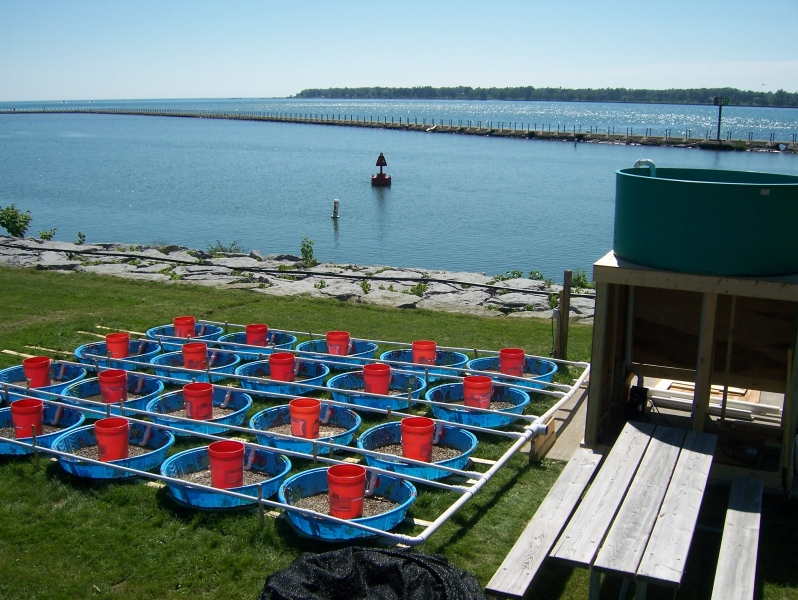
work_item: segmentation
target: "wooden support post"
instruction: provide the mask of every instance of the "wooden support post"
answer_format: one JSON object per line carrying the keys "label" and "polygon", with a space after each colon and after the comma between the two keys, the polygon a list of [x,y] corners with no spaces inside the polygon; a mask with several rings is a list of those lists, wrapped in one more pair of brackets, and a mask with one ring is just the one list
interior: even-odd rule
{"label": "wooden support post", "polygon": [[568,333],[570,306],[570,298],[573,273],[569,270],[565,270],[563,288],[560,298],[559,312],[560,316],[558,333],[557,358],[565,360],[567,356]]}
{"label": "wooden support post", "polygon": [[613,357],[605,355],[605,350],[607,331],[609,296],[610,292],[608,283],[597,283],[593,333],[591,369],[584,441],[588,445],[596,444],[598,435],[598,424],[600,419],[602,400],[611,391],[603,387],[603,374],[607,368],[608,360],[611,363]]}
{"label": "wooden support post", "polygon": [[732,296],[726,356],[724,375],[724,387],[722,399],[720,420],[721,424],[725,423],[728,396],[729,380],[731,365],[731,359],[733,348],[734,327],[735,321],[736,306],[737,296]]}
{"label": "wooden support post", "polygon": [[704,432],[705,418],[708,413],[711,389],[711,378],[714,360],[715,324],[716,320],[718,293],[703,293],[699,337],[698,357],[696,371],[695,390],[693,404],[693,431]]}

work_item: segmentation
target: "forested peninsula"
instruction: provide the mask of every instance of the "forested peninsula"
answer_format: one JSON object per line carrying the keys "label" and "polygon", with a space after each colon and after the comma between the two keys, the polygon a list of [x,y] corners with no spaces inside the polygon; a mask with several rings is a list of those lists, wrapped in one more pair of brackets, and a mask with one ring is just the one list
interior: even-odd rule
{"label": "forested peninsula", "polygon": [[642,103],[683,104],[712,104],[712,96],[722,96],[728,99],[730,105],[749,106],[798,107],[798,92],[792,93],[781,90],[774,92],[763,92],[739,90],[734,88],[705,88],[654,90],[618,88],[585,89],[520,87],[490,88],[417,86],[419,87],[370,87],[348,88],[306,89],[296,94],[296,98],[352,99],[442,99],[475,100],[538,101]]}

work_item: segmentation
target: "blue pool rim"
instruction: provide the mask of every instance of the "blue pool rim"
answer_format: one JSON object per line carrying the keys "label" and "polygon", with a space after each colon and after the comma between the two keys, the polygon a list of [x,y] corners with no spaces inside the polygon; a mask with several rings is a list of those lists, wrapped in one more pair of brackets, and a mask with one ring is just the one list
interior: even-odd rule
{"label": "blue pool rim", "polygon": [[558,366],[552,361],[536,357],[526,356],[525,359],[523,373],[534,374],[533,378],[513,380],[503,377],[499,371],[499,356],[474,359],[468,362],[466,368],[480,371],[495,370],[496,374],[490,376],[494,381],[514,386],[541,389],[545,387],[545,383],[550,383],[555,375],[558,371]]}
{"label": "blue pool rim", "polygon": [[[154,414],[149,416],[155,423],[175,428],[182,431],[171,431],[176,437],[185,437],[197,433],[213,435],[229,432],[228,428],[217,426],[221,424],[239,426],[244,422],[246,415],[253,403],[251,396],[242,391],[232,391],[231,402],[236,410],[229,414],[219,418],[195,422],[178,421],[167,416],[162,409],[169,407],[176,409],[185,406],[181,390],[175,390],[149,400],[146,406],[146,411]],[[213,387],[213,405],[220,406],[229,390]]]}
{"label": "blue pool rim", "polygon": [[[255,452],[255,460],[269,466],[280,466],[274,470],[256,469],[260,472],[265,472],[271,477],[260,483],[231,488],[229,491],[252,496],[253,502],[219,493],[190,487],[189,482],[184,485],[171,482],[166,484],[174,499],[179,503],[193,508],[210,510],[219,509],[231,509],[251,505],[258,496],[258,488],[262,486],[262,498],[266,499],[276,494],[292,467],[290,459],[274,451],[249,447],[245,450],[245,465],[251,452]],[[209,463],[207,446],[185,450],[171,456],[161,464],[160,471],[161,475],[176,478],[178,471],[187,466],[196,466],[198,463],[206,468]],[[194,472],[202,469],[195,469],[187,472]]]}
{"label": "blue pool rim", "polygon": [[263,347],[258,347],[256,351],[251,347],[246,347],[246,332],[242,331],[226,334],[218,338],[218,342],[225,342],[223,349],[233,351],[243,360],[250,361],[259,360],[262,356],[266,356],[275,352],[290,350],[297,341],[296,336],[277,330],[268,330],[267,340],[273,338],[276,344]]}
{"label": "blue pool rim", "polygon": [[[179,351],[182,345],[188,342],[206,342],[216,341],[223,333],[223,328],[215,325],[197,323],[195,326],[196,335],[189,338],[182,338],[174,340],[157,340],[156,336],[169,336],[174,337],[175,332],[173,324],[167,324],[158,326],[151,328],[146,331],[146,336],[151,339],[161,342],[165,352],[174,352]],[[205,329],[201,336],[199,333],[204,325]]]}
{"label": "blue pool rim", "polygon": [[[509,425],[518,419],[514,416],[506,416],[484,413],[472,412],[462,405],[452,409],[435,405],[431,405],[434,418],[452,423],[489,428],[496,428]],[[530,395],[522,388],[499,385],[493,385],[492,401],[501,400],[515,403],[513,407],[502,411],[513,415],[521,415],[530,401]],[[453,402],[463,400],[463,383],[443,384],[429,389],[425,395],[426,400],[441,402]]]}
{"label": "blue pool rim", "polygon": [[[404,365],[391,365],[394,369],[424,373],[427,368],[429,374],[428,381],[433,382],[445,379],[450,379],[462,376],[458,371],[444,368],[435,368],[436,366],[441,367],[449,367],[452,369],[460,369],[464,368],[469,359],[467,355],[463,353],[452,351],[436,350],[436,361],[435,365],[424,365],[418,364],[418,366]],[[412,349],[398,349],[384,352],[380,355],[380,360],[385,361],[394,361],[412,363]]]}
{"label": "blue pool rim", "polygon": [[[95,395],[100,394],[98,377],[84,379],[72,384],[64,389],[63,394],[70,397],[62,399],[66,403],[86,409],[87,418],[97,419],[105,417],[107,409],[103,406],[93,406],[86,402],[80,400],[86,395]],[[138,378],[143,378],[146,386],[156,388],[140,398],[125,402],[124,407],[139,410],[144,410],[148,402],[162,393],[165,388],[163,382],[149,377],[143,374],[128,373],[128,391],[131,392],[131,386],[136,387]],[[110,405],[110,411],[112,415],[118,416],[123,415],[118,402]],[[91,393],[85,394],[86,388],[91,388]]]}
{"label": "blue pool rim", "polygon": [[86,378],[88,373],[86,369],[80,366],[53,362],[51,366],[51,381],[56,380],[56,376],[63,366],[64,370],[64,377],[69,379],[60,380],[55,384],[38,388],[30,388],[24,392],[8,389],[8,398],[6,398],[1,384],[5,383],[24,386],[26,381],[24,374],[24,369],[22,365],[17,365],[0,370],[0,397],[7,402],[12,402],[24,397],[55,400],[56,398],[46,393],[61,394],[66,387]]}
{"label": "blue pool rim", "polygon": [[[195,379],[199,382],[205,382],[208,378],[207,373],[200,374],[178,371],[172,371],[161,367],[183,367],[182,351],[178,351],[158,355],[153,358],[150,363],[156,374],[162,377],[169,377],[183,381],[187,383]],[[210,368],[211,377],[211,382],[217,382],[227,378],[226,376],[234,373],[241,360],[237,355],[224,352],[218,352],[217,357],[230,362]],[[217,349],[209,347],[207,352],[209,362],[213,354]]]}
{"label": "blue pool rim", "polygon": [[[254,391],[262,392],[266,395],[275,394],[294,396],[299,396],[316,391],[305,386],[323,386],[323,382],[330,373],[329,367],[319,363],[297,360],[300,366],[298,374],[309,373],[312,368],[316,373],[303,381],[286,382],[271,380],[252,381],[241,379],[240,383],[242,388]],[[268,360],[248,363],[240,366],[235,370],[235,374],[253,377],[269,377],[270,373]],[[253,375],[259,370],[263,370],[263,375]]]}
{"label": "blue pool rim", "polygon": [[[131,340],[129,346],[130,356],[126,357],[124,361],[135,361],[137,364],[105,358],[97,359],[97,363],[100,367],[126,370],[130,371],[148,367],[150,360],[161,352],[161,347],[157,342],[150,339],[143,338],[139,340]],[[75,349],[74,354],[79,363],[95,366],[95,359],[86,357],[87,354],[97,355],[107,357],[107,345],[105,341],[99,341],[82,345]],[[143,352],[134,354],[143,346]]]}
{"label": "blue pool rim", "polygon": [[[37,436],[37,445],[50,449],[55,440],[60,436],[82,426],[86,419],[85,415],[80,411],[74,408],[63,407],[58,423],[67,425],[62,429],[53,433]],[[27,455],[33,453],[33,449],[20,446],[6,441],[0,437],[0,455]],[[11,408],[7,407],[0,409],[0,428],[13,427]],[[50,425],[58,409],[57,405],[44,403],[44,422]],[[21,438],[20,441],[31,443],[32,438]]]}
{"label": "blue pool rim", "polygon": [[[407,382],[414,381],[414,388],[411,394],[411,398],[418,399],[426,388],[426,384],[420,376],[401,373],[392,372],[389,386],[389,390],[400,390],[406,393],[402,396],[398,396],[390,400],[362,395],[364,387],[363,371],[349,371],[331,377],[327,382],[326,386],[330,389],[334,400],[359,406],[386,409],[390,406],[391,410],[401,410],[406,408],[410,405],[406,398]],[[356,387],[343,387],[346,385],[353,385]]]}
{"label": "blue pool rim", "polygon": [[327,359],[339,364],[328,364],[332,371],[340,371],[361,366],[369,361],[362,359],[373,359],[379,346],[374,342],[362,340],[352,340],[352,352],[346,355],[333,357],[327,356],[327,345],[326,340],[322,339],[304,341],[296,346],[296,350],[306,357],[322,360]]}
{"label": "blue pool rim", "polygon": [[[450,439],[447,445],[461,451],[460,455],[440,462],[430,463],[458,469],[462,469],[467,465],[470,456],[479,444],[477,438],[470,432],[453,425],[436,423],[436,435],[440,426],[443,430],[440,440]],[[401,422],[379,424],[367,430],[359,436],[357,444],[358,448],[366,450],[379,451],[379,447],[386,445],[401,443]],[[413,465],[392,461],[369,455],[364,455],[368,465],[395,472],[399,474],[419,477],[430,480],[436,480],[452,475],[448,472],[438,469]],[[381,436],[389,443],[376,447],[369,447],[372,439]]]}
{"label": "blue pool rim", "polygon": [[[403,521],[407,511],[417,497],[416,488],[411,483],[400,478],[380,474],[377,478],[377,491],[390,491],[388,498],[399,504],[396,508],[376,516],[353,519],[354,522],[370,526],[383,531],[387,531],[395,527]],[[292,511],[286,511],[289,522],[300,534],[324,541],[337,542],[360,538],[375,537],[368,532],[330,521],[309,516]],[[310,491],[295,498],[299,498],[327,492],[326,467],[305,471],[291,476],[279,487],[278,498],[281,503],[291,505],[286,496],[286,492],[297,486],[301,492]],[[309,487],[302,488],[302,483]]]}
{"label": "blue pool rim", "polygon": [[[156,426],[135,422],[130,422],[130,431],[129,440],[132,444],[142,439],[147,427],[151,427],[151,436],[145,447],[154,449],[150,452],[139,456],[113,461],[109,463],[145,471],[150,471],[158,467],[165,459],[168,449],[174,444],[175,438],[171,433]],[[103,480],[128,478],[137,476],[132,473],[117,470],[110,467],[86,463],[76,456],[72,457],[57,456],[57,460],[62,469],[68,473],[77,477]],[[72,453],[72,442],[79,444],[88,441],[88,445],[96,445],[96,440],[93,425],[87,425],[62,434],[52,443],[52,449],[68,453]]]}
{"label": "blue pool rim", "polygon": [[[326,403],[321,401],[322,416],[328,406],[332,411],[331,420],[332,424],[339,424],[342,416],[345,416],[354,423],[344,432],[331,436],[321,437],[314,441],[329,442],[341,445],[349,445],[362,422],[361,417],[354,411],[347,408]],[[310,455],[313,451],[313,442],[300,438],[282,438],[261,433],[256,433],[257,442],[264,446],[304,453]],[[269,417],[273,417],[272,423],[278,419],[288,417],[288,422],[290,422],[289,408],[287,404],[265,409],[259,412],[250,419],[249,424],[251,429],[264,432],[263,424]],[[317,446],[317,454],[322,455],[329,453],[329,448],[325,446]]]}

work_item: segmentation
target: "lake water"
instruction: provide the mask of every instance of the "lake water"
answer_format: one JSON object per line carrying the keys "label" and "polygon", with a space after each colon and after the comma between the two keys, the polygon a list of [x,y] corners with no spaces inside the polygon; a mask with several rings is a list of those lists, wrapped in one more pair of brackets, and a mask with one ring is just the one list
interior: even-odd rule
{"label": "lake water", "polygon": [[[315,255],[324,261],[502,273],[508,270],[538,270],[560,281],[564,269],[587,269],[612,247],[615,169],[629,167],[639,158],[651,158],[658,166],[733,169],[798,174],[798,157],[792,154],[720,153],[699,150],[564,143],[281,123],[85,114],[4,114],[0,116],[0,203],[31,211],[34,218],[28,234],[57,227],[56,239],[74,241],[81,230],[89,242],[170,243],[203,248],[219,239],[224,245],[236,240],[247,250],[257,248],[263,253],[298,253],[303,234],[315,242]],[[238,106],[242,110],[279,110],[277,102],[294,110],[335,114],[336,102],[280,101],[186,101],[163,103],[173,107],[202,108]],[[389,189],[371,188],[370,178],[378,152],[385,152],[394,185]],[[501,114],[481,117],[485,120],[509,119],[506,110],[522,110],[525,103],[486,103],[458,103],[497,106]],[[434,102],[370,103],[386,114],[398,105],[416,104],[431,112]],[[795,109],[748,109],[764,113],[785,111],[781,121],[797,124]],[[591,105],[599,111],[607,108],[649,111],[648,105]],[[340,220],[330,219],[334,197],[340,199]],[[159,103],[112,103],[130,107],[155,106]],[[456,112],[450,117],[440,111],[434,118],[467,118]],[[666,107],[672,111],[704,107]],[[453,112],[453,103],[438,103]],[[578,103],[573,110],[592,106]]]}

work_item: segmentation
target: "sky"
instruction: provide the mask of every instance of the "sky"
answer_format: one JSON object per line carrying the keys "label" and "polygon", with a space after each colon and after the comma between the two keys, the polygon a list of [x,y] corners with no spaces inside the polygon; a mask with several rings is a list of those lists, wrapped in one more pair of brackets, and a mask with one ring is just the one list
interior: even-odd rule
{"label": "sky", "polygon": [[0,101],[118,99],[286,97],[307,88],[375,86],[490,86],[671,88],[728,87],[751,90],[798,92],[798,44],[794,44],[794,29],[798,19],[798,0],[725,1],[679,0],[641,2],[581,0],[462,2],[360,2],[307,0],[303,2],[170,0],[0,0]]}

